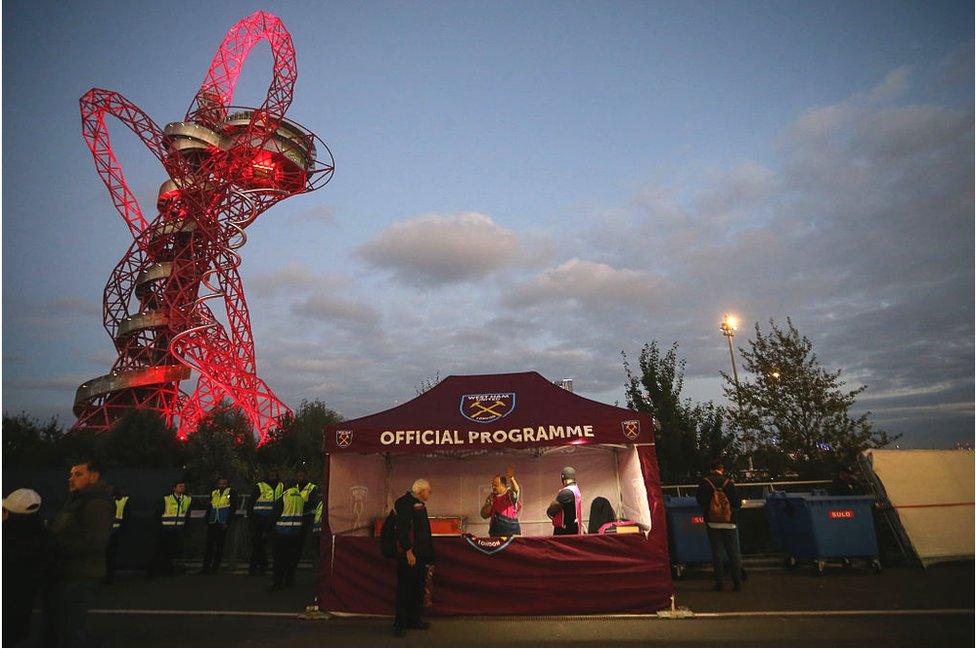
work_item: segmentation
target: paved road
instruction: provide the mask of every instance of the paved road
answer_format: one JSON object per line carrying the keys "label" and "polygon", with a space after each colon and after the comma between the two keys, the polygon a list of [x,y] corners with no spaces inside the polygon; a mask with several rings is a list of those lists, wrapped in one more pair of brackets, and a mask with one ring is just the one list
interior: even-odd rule
{"label": "paved road", "polygon": [[[105,646],[507,646],[859,646],[974,646],[974,565],[970,562],[921,568],[894,568],[877,575],[865,570],[835,570],[820,578],[810,570],[753,572],[743,592],[712,593],[708,574],[694,573],[676,583],[678,604],[708,617],[675,620],[650,617],[538,618],[466,618],[434,619],[432,629],[397,640],[390,635],[390,620],[370,618],[311,620],[290,617],[310,603],[312,574],[302,571],[294,590],[266,594],[263,580],[234,574],[211,577],[186,576],[151,581],[135,575],[101,591],[90,625],[97,641]],[[205,611],[248,613],[243,615],[219,615]],[[194,614],[170,614],[166,611],[190,611]],[[851,611],[872,611],[852,615]]]}

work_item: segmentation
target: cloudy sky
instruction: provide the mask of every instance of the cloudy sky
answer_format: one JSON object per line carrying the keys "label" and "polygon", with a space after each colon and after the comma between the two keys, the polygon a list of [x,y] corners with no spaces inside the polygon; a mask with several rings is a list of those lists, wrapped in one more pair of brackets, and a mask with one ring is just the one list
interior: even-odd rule
{"label": "cloudy sky", "polygon": [[[77,99],[92,86],[120,91],[161,124],[181,119],[228,27],[257,8],[278,13],[293,34],[300,77],[289,117],[308,126],[333,148],[337,171],[328,187],[278,204],[250,227],[242,269],[257,347],[259,373],[288,404],[320,398],[350,418],[410,399],[426,377],[535,369],[550,378],[574,377],[577,392],[606,402],[623,401],[622,349],[634,359],[645,341],[678,342],[687,362],[687,395],[723,402],[719,372],[728,369],[728,351],[717,327],[724,311],[736,312],[745,324],[792,318],[826,364],[854,385],[869,385],[859,402],[882,428],[904,435],[902,446],[944,446],[974,436],[973,6],[971,2],[650,2],[75,3],[3,2],[3,410],[71,420],[70,407],[77,384],[108,371],[115,354],[99,318],[103,283],[131,240],[96,173],[81,133]],[[126,129],[112,124],[113,145],[143,206],[150,211],[164,172]],[[259,104],[270,77],[270,52],[261,44],[248,61],[234,103]]]}

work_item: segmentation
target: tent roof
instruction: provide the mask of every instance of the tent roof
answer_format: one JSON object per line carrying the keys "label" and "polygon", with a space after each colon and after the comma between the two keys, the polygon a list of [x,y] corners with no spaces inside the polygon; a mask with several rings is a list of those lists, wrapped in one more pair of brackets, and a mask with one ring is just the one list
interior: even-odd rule
{"label": "tent roof", "polygon": [[326,427],[326,443],[328,452],[347,452],[351,453],[456,451],[584,444],[620,444],[653,443],[653,425],[649,415],[587,399],[557,386],[536,372],[449,376],[423,394],[398,407]]}

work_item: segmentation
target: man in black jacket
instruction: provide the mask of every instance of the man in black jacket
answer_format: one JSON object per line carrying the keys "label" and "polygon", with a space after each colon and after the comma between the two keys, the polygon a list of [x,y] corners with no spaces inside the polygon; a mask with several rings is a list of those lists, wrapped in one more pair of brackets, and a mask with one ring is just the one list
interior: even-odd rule
{"label": "man in black jacket", "polygon": [[702,509],[712,554],[715,580],[714,590],[719,591],[723,590],[723,572],[722,549],[723,545],[730,562],[734,590],[740,591],[742,587],[742,569],[737,522],[741,501],[737,498],[735,485],[731,478],[726,476],[724,464],[720,459],[711,463],[711,472],[701,480],[698,487],[696,499]]}
{"label": "man in black jacket", "polygon": [[60,549],[60,573],[50,585],[45,595],[45,614],[43,646],[85,646],[89,643],[86,630],[88,609],[92,606],[99,581],[105,573],[106,550],[115,512],[111,486],[101,481],[102,467],[95,461],[82,461],[71,466],[68,482],[70,495],[63,509],[56,514],[51,526],[56,542]]}
{"label": "man in black jacket", "polygon": [[426,504],[431,492],[431,487],[427,480],[419,479],[413,483],[411,490],[395,501],[397,541],[398,548],[397,571],[396,610],[393,635],[404,638],[407,629],[427,630],[430,624],[422,621],[420,617],[424,598],[424,589],[428,565],[434,564],[434,552]]}

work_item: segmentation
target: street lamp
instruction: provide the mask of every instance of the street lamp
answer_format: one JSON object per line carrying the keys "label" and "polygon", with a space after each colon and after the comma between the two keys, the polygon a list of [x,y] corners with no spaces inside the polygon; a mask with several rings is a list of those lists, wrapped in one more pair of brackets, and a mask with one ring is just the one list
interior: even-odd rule
{"label": "street lamp", "polygon": [[[720,329],[723,335],[727,336],[735,386],[736,398],[741,422],[743,413],[739,382],[735,360],[733,343],[732,341],[738,326],[738,320],[734,315],[726,313],[720,325]],[[750,473],[754,470],[752,452],[752,445],[750,441],[750,454],[748,457]]]}

